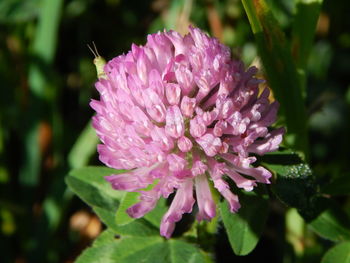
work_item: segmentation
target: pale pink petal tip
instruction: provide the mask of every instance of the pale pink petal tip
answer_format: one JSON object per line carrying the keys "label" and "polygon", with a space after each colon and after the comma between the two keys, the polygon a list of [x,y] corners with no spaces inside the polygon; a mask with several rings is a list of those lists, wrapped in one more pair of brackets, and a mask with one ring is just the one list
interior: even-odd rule
{"label": "pale pink petal tip", "polygon": [[128,213],[130,217],[136,218],[140,218],[144,216],[147,213],[154,209],[160,197],[160,192],[153,189],[154,190],[146,191],[140,191],[139,202],[132,206],[127,209],[127,213]]}
{"label": "pale pink petal tip", "polygon": [[185,136],[181,136],[183,137],[179,138],[177,144],[178,142],[178,148],[183,152],[187,152],[191,150],[193,145],[192,141],[187,137]]}
{"label": "pale pink petal tip", "polygon": [[196,194],[199,210],[198,214],[197,215],[197,219],[198,221],[205,220],[211,220],[216,214],[216,206],[213,200],[208,183],[208,181],[205,175],[203,174],[202,174],[195,177],[196,190]]}
{"label": "pale pink petal tip", "polygon": [[190,213],[195,202],[193,195],[193,183],[191,179],[186,179],[181,185],[177,191],[175,196],[167,213],[163,216],[160,228],[161,234],[167,238],[169,238],[172,233],[174,229],[174,223],[180,221],[184,213]]}

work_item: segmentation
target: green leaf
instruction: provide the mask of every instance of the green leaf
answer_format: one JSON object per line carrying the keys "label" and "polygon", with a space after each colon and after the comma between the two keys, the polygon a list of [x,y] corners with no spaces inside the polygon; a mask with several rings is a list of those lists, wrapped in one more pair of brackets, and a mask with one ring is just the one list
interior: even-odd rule
{"label": "green leaf", "polygon": [[148,221],[142,218],[134,221],[126,225],[121,226],[117,226],[117,233],[124,236],[160,236],[159,229],[154,226]]}
{"label": "green leaf", "polygon": [[292,28],[292,54],[297,67],[302,91],[305,98],[306,96],[306,75],[305,71],[310,53],[312,46],[315,31],[321,7],[323,0],[297,0],[296,13],[294,18],[294,22]]}
{"label": "green leaf", "polygon": [[159,236],[159,228],[154,226],[148,221],[143,218],[135,220],[127,224],[121,226],[116,224],[115,215],[114,210],[108,210],[98,207],[94,207],[95,212],[105,225],[113,230],[116,234],[124,236]]}
{"label": "green leaf", "polygon": [[349,195],[350,193],[350,174],[346,174],[346,175],[340,177],[336,179],[330,183],[324,186],[321,191],[323,193],[333,195]]}
{"label": "green leaf", "polygon": [[183,241],[177,240],[169,240],[168,242],[169,246],[171,261],[169,262],[184,262],[195,263],[206,262],[210,261],[210,259],[205,257],[204,253],[200,251],[197,247],[192,244],[187,243]]}
{"label": "green leaf", "polygon": [[[93,263],[91,262],[104,263],[126,262],[122,260],[127,257],[145,249],[159,242],[160,237],[133,237],[131,238],[125,238],[106,243],[104,242],[99,242],[99,245],[93,246],[85,250],[79,257],[75,262],[78,263]],[[128,261],[131,262],[136,262],[134,261]]]}
{"label": "green leaf", "polygon": [[99,235],[94,241],[93,243],[93,247],[104,246],[102,245],[108,244],[112,242],[118,241],[117,240],[116,235],[113,230],[108,228],[101,233]]}
{"label": "green leaf", "polygon": [[101,208],[96,206],[92,208],[96,214],[105,225],[115,231],[117,231],[118,228],[115,221],[115,210]]}
{"label": "green leaf", "polygon": [[286,150],[284,151],[280,151],[265,155],[261,158],[262,164],[275,173],[277,177],[271,188],[275,195],[284,203],[289,206],[297,208],[304,218],[308,219],[313,217],[315,213],[313,206],[313,199],[316,194],[316,186],[310,167],[304,162],[301,159],[298,155],[292,152]]}
{"label": "green leaf", "polygon": [[166,244],[162,237],[132,237],[124,238],[120,244],[112,254],[114,262],[126,263],[135,262],[166,262],[167,255]]}
{"label": "green leaf", "polygon": [[162,218],[168,209],[168,208],[166,205],[166,199],[162,198],[160,198],[155,208],[144,216],[144,218],[156,227],[158,228],[160,227],[160,223]]}
{"label": "green leaf", "polygon": [[315,232],[321,236],[325,238],[333,241],[337,241],[350,240],[350,218],[335,201],[325,198],[319,198],[317,201],[319,207],[321,207],[320,210],[319,215],[309,223],[310,228]]}
{"label": "green leaf", "polygon": [[269,84],[273,91],[275,96],[281,105],[281,112],[285,117],[288,132],[287,143],[295,149],[302,152],[306,157],[308,154],[308,147],[306,123],[306,116],[302,93],[301,85],[291,53],[290,45],[268,6],[264,0],[242,0],[243,5],[249,20],[258,48],[259,54],[262,60],[269,82]]}
{"label": "green leaf", "polygon": [[109,168],[103,167],[85,167],[72,170],[66,178],[66,182],[72,191],[77,194],[80,198],[88,204],[92,206],[96,206],[102,208],[115,211],[118,205],[123,194],[123,192],[113,190],[109,183],[103,178],[108,175],[115,174],[123,172],[123,170],[117,170]]}
{"label": "green leaf", "polygon": [[[127,213],[126,210],[133,205],[139,202],[139,193],[131,192],[127,193],[126,193],[122,199],[116,215],[116,220],[117,224],[121,226],[127,224],[131,222],[136,219],[130,217]],[[161,219],[165,213],[168,208],[166,207],[165,200],[164,198],[160,198],[155,208],[144,216],[145,220],[146,219],[159,229]],[[156,181],[143,190],[148,191],[150,190],[156,185],[157,181]]]}
{"label": "green leaf", "polygon": [[19,0],[9,0],[5,1],[0,1],[0,23],[15,23],[26,22],[37,17],[40,9],[40,1],[38,0],[25,0],[27,1]]}
{"label": "green leaf", "polygon": [[88,164],[88,162],[91,157],[96,151],[96,147],[98,143],[99,140],[96,134],[96,131],[93,129],[91,121],[86,125],[86,126],[79,136],[68,155],[68,159],[69,165],[73,168],[79,168],[84,166]]}
{"label": "green leaf", "polygon": [[125,192],[117,211],[115,221],[116,219],[116,223],[121,226],[129,223],[135,220],[136,219],[131,217],[127,214],[126,210],[130,207],[140,201],[139,200],[138,198],[140,194],[136,192]]}
{"label": "green leaf", "polygon": [[13,0],[11,1],[1,1],[0,9],[9,4],[8,11],[16,13],[23,13],[32,9],[40,10],[34,38],[32,43],[33,47],[32,54],[35,58],[30,61],[28,76],[29,92],[29,98],[31,102],[25,113],[22,117],[24,121],[23,133],[24,145],[23,161],[20,166],[19,177],[19,182],[27,187],[34,187],[39,183],[40,167],[42,160],[39,144],[39,139],[40,131],[44,122],[44,112],[49,116],[53,113],[51,107],[56,103],[51,95],[59,88],[49,84],[53,82],[48,76],[52,69],[52,65],[55,55],[57,42],[58,32],[63,4],[63,0],[52,1],[50,0],[44,0],[40,1],[40,7],[36,7],[37,4],[32,1],[23,1]]}
{"label": "green leaf", "polygon": [[322,4],[323,0],[297,0],[296,12],[292,28],[292,53],[294,57],[297,66],[304,70],[306,66],[309,55],[311,49],[318,18]]}
{"label": "green leaf", "polygon": [[312,172],[308,165],[302,160],[298,154],[292,151],[286,149],[270,153],[269,153],[261,157],[261,162],[270,169],[279,175],[283,177],[295,178],[311,176]]}
{"label": "green leaf", "polygon": [[169,9],[169,13],[167,18],[165,21],[165,28],[168,30],[177,28],[176,27],[178,22],[178,18],[181,14],[181,12],[184,6],[186,1],[184,0],[174,0],[169,2],[171,2]]}
{"label": "green leaf", "polygon": [[[159,226],[161,217],[164,215],[166,208],[164,199],[158,202],[156,208],[149,213],[143,218],[135,220],[127,215],[125,211],[133,202],[124,200],[123,205],[120,205],[121,199],[130,194],[128,193],[113,190],[108,182],[104,178],[105,176],[124,172],[121,170],[116,170],[104,167],[85,167],[72,170],[66,178],[66,182],[72,191],[76,193],[80,198],[92,207],[94,211],[105,225],[113,230],[117,233],[124,236],[159,236]],[[124,211],[124,216],[129,218],[126,219],[120,216],[122,211]],[[120,217],[124,220],[122,225],[120,222]],[[116,213],[118,206],[120,206],[118,212],[120,214]],[[119,215],[119,218],[115,218]]]}
{"label": "green leaf", "polygon": [[[267,218],[268,212],[268,203],[266,198],[259,196],[247,194],[240,196],[241,207],[237,213],[232,213],[230,212],[226,201],[221,202],[219,206],[224,225],[232,248],[235,254],[240,255],[246,255],[252,251],[256,246],[261,234]],[[256,215],[258,210],[259,216]]]}
{"label": "green leaf", "polygon": [[350,263],[350,242],[344,242],[339,244],[338,244],[334,247],[327,251],[327,252],[322,259],[321,263]]}
{"label": "green leaf", "polygon": [[198,248],[191,244],[182,241],[174,240],[165,240],[159,236],[155,237],[123,237],[119,239],[115,239],[111,231],[101,234],[91,247],[85,250],[75,263],[82,263],[99,262],[107,263],[111,262],[126,263],[134,262],[155,263],[180,263],[184,262],[195,263],[201,263],[208,262],[203,253]]}

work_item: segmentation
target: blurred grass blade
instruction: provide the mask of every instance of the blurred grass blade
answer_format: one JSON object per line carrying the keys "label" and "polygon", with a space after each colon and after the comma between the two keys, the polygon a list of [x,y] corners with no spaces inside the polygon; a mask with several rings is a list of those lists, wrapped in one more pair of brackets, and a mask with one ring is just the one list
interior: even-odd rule
{"label": "blurred grass blade", "polygon": [[169,13],[165,22],[165,28],[168,30],[177,28],[176,27],[177,21],[181,12],[181,10],[184,4],[184,0],[175,0],[171,2],[169,10]]}
{"label": "blurred grass blade", "polygon": [[[63,0],[43,0],[42,3],[41,10],[35,36],[33,48],[33,53],[34,57],[38,60],[33,63],[30,68],[29,75],[30,90],[38,97],[40,98],[44,98],[49,95],[45,89],[47,86],[45,84],[47,76],[43,70],[40,66],[44,66],[53,62],[54,56],[56,50],[57,40],[57,36]],[[40,65],[40,63],[44,63],[44,65]]]}
{"label": "blurred grass blade", "polygon": [[291,41],[292,49],[292,53],[295,62],[298,69],[299,76],[304,97],[306,96],[306,77],[305,70],[311,49],[315,31],[321,7],[323,0],[297,0],[296,15],[295,13],[294,21],[292,27],[292,37]]}
{"label": "blurred grass blade", "polygon": [[13,23],[13,24],[17,23],[26,22],[30,20],[35,18],[40,9],[38,8],[39,6],[39,1],[35,0],[25,0],[27,1],[19,0],[2,0],[4,1],[0,1],[0,23]]}
{"label": "blurred grass blade", "polygon": [[299,68],[305,69],[308,57],[311,49],[315,31],[321,7],[323,0],[297,0],[297,8],[292,28],[292,53],[295,60],[296,66]]}
{"label": "blurred grass blade", "polygon": [[289,44],[284,34],[280,28],[270,9],[264,0],[242,0],[243,5],[247,15],[258,46],[259,54],[262,60],[269,83],[277,99],[281,104],[281,113],[284,114],[288,132],[287,142],[289,146],[307,155],[308,148],[305,109],[302,97],[300,83],[295,65],[291,53]]}
{"label": "blurred grass blade", "polygon": [[286,229],[286,240],[293,246],[294,252],[295,252],[297,256],[302,256],[304,252],[305,248],[304,244],[305,226],[305,222],[301,216],[299,214],[295,208],[290,208],[286,213],[285,221]]}
{"label": "blurred grass blade", "polygon": [[63,0],[46,0],[41,2],[41,7],[33,45],[33,57],[36,59],[32,61],[29,70],[29,86],[31,94],[31,106],[25,114],[26,126],[24,129],[26,132],[24,136],[25,144],[25,160],[21,168],[20,177],[20,182],[24,184],[33,186],[37,184],[39,176],[41,159],[39,144],[39,134],[41,121],[47,116],[50,103],[50,85],[48,85],[48,70],[53,61],[56,48],[58,29]]}
{"label": "blurred grass blade", "polygon": [[83,166],[88,164],[88,162],[91,157],[96,151],[96,147],[98,143],[99,140],[97,136],[95,131],[92,126],[91,121],[86,125],[86,126],[79,136],[72,148],[68,156],[68,161],[71,168],[78,168],[83,167]]}

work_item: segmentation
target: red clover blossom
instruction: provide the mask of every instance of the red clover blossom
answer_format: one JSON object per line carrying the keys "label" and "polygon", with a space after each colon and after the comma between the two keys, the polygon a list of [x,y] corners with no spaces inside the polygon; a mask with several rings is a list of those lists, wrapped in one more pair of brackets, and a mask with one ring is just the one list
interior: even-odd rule
{"label": "red clover blossom", "polygon": [[[270,184],[271,173],[263,167],[252,167],[257,158],[250,154],[260,155],[277,150],[284,132],[283,128],[275,129],[267,128],[275,122],[278,105],[277,100],[271,103],[268,98],[270,93],[267,86],[259,93],[259,86],[264,80],[256,78],[257,69],[251,66],[246,72],[241,61],[232,60],[229,48],[223,45],[216,39],[210,37],[197,28],[189,27],[189,33],[183,37],[175,31],[158,33],[149,35],[144,46],[132,45],[131,51],[108,62],[104,67],[105,77],[96,82],[96,87],[100,94],[100,100],[92,100],[90,106],[98,113],[93,118],[93,125],[102,143],[98,147],[99,159],[108,166],[117,169],[129,169],[127,173],[112,175],[106,177],[114,189],[140,193],[139,202],[126,210],[131,217],[140,218],[153,209],[160,197],[168,198],[171,193],[176,192],[170,207],[161,222],[160,233],[169,239],[176,224],[184,213],[190,213],[196,201],[198,206],[197,220],[209,220],[215,216],[216,208],[209,185],[210,182],[229,203],[231,212],[236,212],[240,207],[238,197],[230,191],[227,179],[231,180],[240,188],[250,192],[258,183]],[[143,189],[155,182],[155,186],[149,191]]]}

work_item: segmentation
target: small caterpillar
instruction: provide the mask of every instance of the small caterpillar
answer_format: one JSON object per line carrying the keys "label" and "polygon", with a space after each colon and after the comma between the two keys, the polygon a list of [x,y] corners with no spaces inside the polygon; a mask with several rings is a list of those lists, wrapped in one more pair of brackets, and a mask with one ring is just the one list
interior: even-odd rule
{"label": "small caterpillar", "polygon": [[105,72],[104,71],[104,67],[106,63],[105,59],[99,55],[98,51],[97,50],[96,46],[94,42],[92,42],[93,46],[93,48],[92,48],[88,45],[87,45],[88,47],[95,57],[93,61],[94,64],[96,68],[97,76],[100,80],[100,78],[107,79],[107,76]]}

